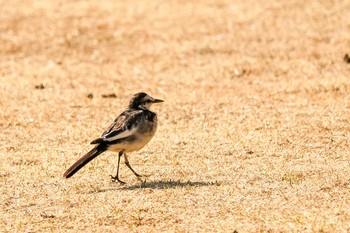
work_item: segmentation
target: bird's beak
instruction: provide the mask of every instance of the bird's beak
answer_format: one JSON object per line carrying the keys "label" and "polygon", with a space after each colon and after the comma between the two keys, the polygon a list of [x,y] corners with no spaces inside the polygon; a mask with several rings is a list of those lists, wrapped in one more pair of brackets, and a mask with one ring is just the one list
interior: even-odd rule
{"label": "bird's beak", "polygon": [[161,103],[165,101],[158,99],[154,99],[153,103]]}

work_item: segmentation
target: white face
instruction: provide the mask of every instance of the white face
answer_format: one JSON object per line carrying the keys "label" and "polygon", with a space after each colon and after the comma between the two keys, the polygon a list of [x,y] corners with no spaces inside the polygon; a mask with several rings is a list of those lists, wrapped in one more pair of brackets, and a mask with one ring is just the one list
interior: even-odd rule
{"label": "white face", "polygon": [[152,106],[154,99],[152,97],[148,96],[144,98],[145,102],[139,107],[149,110],[150,110],[151,105]]}
{"label": "white face", "polygon": [[142,106],[148,110],[150,110],[150,108],[152,104],[153,103],[148,102],[146,103]]}

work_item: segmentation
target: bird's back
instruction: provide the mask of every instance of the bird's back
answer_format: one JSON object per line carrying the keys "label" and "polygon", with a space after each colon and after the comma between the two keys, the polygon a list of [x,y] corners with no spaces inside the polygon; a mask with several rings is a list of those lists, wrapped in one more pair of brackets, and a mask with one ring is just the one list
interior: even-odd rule
{"label": "bird's back", "polygon": [[115,120],[101,136],[101,137],[91,142],[92,144],[105,143],[110,144],[108,150],[117,151],[124,150],[125,152],[129,152],[141,149],[151,140],[155,133],[157,128],[157,117],[155,113],[148,110],[136,109],[127,109],[115,119]]}

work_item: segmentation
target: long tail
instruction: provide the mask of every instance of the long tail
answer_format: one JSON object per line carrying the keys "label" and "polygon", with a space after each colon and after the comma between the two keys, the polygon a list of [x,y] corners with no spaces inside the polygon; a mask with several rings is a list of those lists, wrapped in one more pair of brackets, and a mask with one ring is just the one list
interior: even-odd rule
{"label": "long tail", "polygon": [[107,144],[102,143],[96,146],[90,151],[73,164],[64,174],[63,177],[68,178],[72,176],[78,171],[85,165],[100,154],[107,150],[108,147]]}

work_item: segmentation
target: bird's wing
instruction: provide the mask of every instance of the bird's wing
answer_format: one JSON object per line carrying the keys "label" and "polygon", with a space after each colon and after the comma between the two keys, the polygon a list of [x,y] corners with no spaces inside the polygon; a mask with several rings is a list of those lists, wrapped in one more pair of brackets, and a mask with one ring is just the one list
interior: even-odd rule
{"label": "bird's wing", "polygon": [[142,110],[138,111],[127,111],[129,110],[125,111],[115,119],[115,120],[109,127],[101,136],[101,139],[106,142],[110,142],[119,139],[128,137],[132,135],[137,131],[137,126],[136,128],[138,122],[137,118],[142,112]]}

